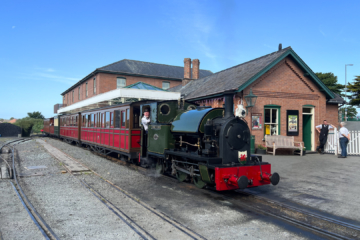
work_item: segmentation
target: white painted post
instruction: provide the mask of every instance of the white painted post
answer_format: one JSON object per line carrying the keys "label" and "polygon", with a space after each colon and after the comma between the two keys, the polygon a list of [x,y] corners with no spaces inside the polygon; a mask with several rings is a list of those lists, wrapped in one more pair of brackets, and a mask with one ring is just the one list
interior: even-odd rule
{"label": "white painted post", "polygon": [[338,154],[338,135],[337,128],[334,128],[334,136],[333,134],[334,138],[333,140],[334,142],[334,155],[337,156]]}

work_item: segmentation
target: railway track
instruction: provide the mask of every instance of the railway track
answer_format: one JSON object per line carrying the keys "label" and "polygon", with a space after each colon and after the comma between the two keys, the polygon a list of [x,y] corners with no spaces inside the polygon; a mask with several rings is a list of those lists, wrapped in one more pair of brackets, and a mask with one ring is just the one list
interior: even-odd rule
{"label": "railway track", "polygon": [[[245,191],[238,190],[235,192],[218,192],[198,189],[199,191],[203,191],[214,196],[218,199],[221,198],[225,201],[227,201],[241,209],[249,210],[263,215],[272,217],[284,221],[302,229],[309,231],[328,239],[360,239],[360,227],[340,220],[307,211],[298,207],[295,207],[282,203],[263,197],[252,194]],[[115,158],[97,153],[93,153],[119,163],[133,169],[146,173],[146,169]],[[101,179],[111,185],[115,189],[123,193],[132,199],[133,197],[117,186],[93,171],[91,171]],[[174,180],[176,178],[166,175],[162,175],[162,177]],[[192,187],[192,184],[184,182],[184,184],[191,185]],[[196,239],[201,238],[201,236],[197,236],[198,238],[193,238]]]}
{"label": "railway track", "polygon": [[[141,201],[110,181],[106,179],[96,172],[92,170],[84,164],[74,159],[70,156],[59,149],[49,144],[52,147],[58,150],[64,154],[69,158],[86,168],[90,169],[90,171],[102,181],[108,185],[113,189],[119,193],[123,195],[132,202],[139,206],[146,211],[148,211],[155,216],[163,221],[164,223],[169,224],[183,234],[186,239],[205,240],[206,238],[180,223],[163,213],[155,209]],[[111,211],[126,224],[139,235],[140,238],[145,239],[151,239],[155,240],[156,238],[143,227],[142,227],[128,215],[114,204],[107,198],[96,189],[89,185],[85,180],[79,179],[79,174],[74,173],[67,169],[67,172],[79,181],[81,185],[89,191]],[[145,171],[147,169],[136,166],[136,170]],[[51,153],[56,159],[60,158],[52,153]]]}
{"label": "railway track", "polygon": [[36,226],[44,237],[46,239],[53,240],[57,240],[59,239],[45,221],[36,210],[29,200],[26,195],[23,191],[17,179],[16,169],[15,164],[15,145],[24,142],[32,140],[32,138],[24,138],[22,139],[17,139],[13,141],[8,142],[4,144],[0,147],[0,151],[5,147],[9,148],[11,152],[12,168],[10,168],[11,175],[14,180],[15,184],[10,181],[11,184],[15,192],[25,209]]}

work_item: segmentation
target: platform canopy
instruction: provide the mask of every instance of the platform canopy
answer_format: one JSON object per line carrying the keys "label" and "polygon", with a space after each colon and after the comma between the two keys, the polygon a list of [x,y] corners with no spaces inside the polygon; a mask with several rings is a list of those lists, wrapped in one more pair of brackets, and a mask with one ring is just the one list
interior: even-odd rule
{"label": "platform canopy", "polygon": [[97,95],[88,99],[83,100],[66,107],[63,107],[58,110],[58,114],[64,114],[80,112],[86,110],[113,105],[119,104],[127,102],[131,102],[145,100],[158,100],[162,101],[167,100],[176,100],[180,99],[180,92],[170,92],[163,90],[159,88],[151,90],[150,91],[148,87],[142,88],[143,84],[135,84],[128,87],[112,90],[108,92]]}

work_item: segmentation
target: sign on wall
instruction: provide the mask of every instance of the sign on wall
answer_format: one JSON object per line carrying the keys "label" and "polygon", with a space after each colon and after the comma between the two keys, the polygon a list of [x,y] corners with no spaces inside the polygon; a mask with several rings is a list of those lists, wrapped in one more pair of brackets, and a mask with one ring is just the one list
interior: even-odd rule
{"label": "sign on wall", "polygon": [[298,136],[299,134],[299,111],[297,110],[287,110],[287,135],[290,136]]}
{"label": "sign on wall", "polygon": [[262,129],[262,114],[260,113],[253,113],[252,116],[252,129]]}

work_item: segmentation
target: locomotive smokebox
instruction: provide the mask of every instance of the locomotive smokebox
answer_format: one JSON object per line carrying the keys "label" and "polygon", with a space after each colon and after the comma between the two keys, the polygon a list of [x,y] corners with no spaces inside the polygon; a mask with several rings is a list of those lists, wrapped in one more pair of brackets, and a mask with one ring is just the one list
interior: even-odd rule
{"label": "locomotive smokebox", "polygon": [[233,98],[234,94],[233,92],[229,93],[231,92],[224,94],[225,98],[225,109],[224,118],[234,117],[233,110]]}

